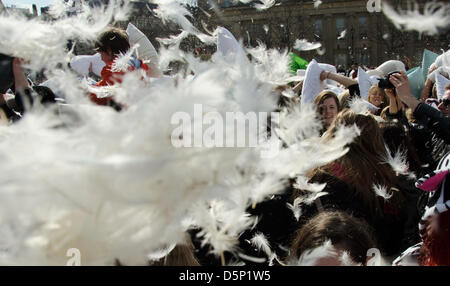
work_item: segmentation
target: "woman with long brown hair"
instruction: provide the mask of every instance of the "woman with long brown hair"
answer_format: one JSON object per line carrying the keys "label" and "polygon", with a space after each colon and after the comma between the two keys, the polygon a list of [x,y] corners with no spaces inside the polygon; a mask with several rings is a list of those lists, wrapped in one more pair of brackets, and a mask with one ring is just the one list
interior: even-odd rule
{"label": "woman with long brown hair", "polygon": [[344,126],[356,125],[360,131],[360,135],[347,145],[349,150],[346,154],[332,162],[313,171],[310,177],[310,183],[328,183],[323,191],[329,193],[316,200],[315,205],[308,208],[309,217],[318,211],[327,210],[338,210],[347,211],[357,217],[363,218],[375,229],[377,238],[385,255],[397,255],[402,246],[418,239],[414,231],[419,219],[419,215],[415,210],[416,203],[412,202],[414,208],[407,208],[415,197],[408,194],[409,190],[405,191],[398,186],[405,186],[387,161],[387,152],[380,129],[375,118],[371,115],[357,114],[347,108],[339,113],[332,124],[323,136],[323,140],[328,141],[333,138],[337,131]]}
{"label": "woman with long brown hair", "polygon": [[343,252],[347,252],[353,263],[361,265],[366,265],[367,259],[367,254],[369,249],[377,247],[376,243],[373,237],[373,231],[365,221],[354,217],[345,212],[339,211],[325,211],[320,213],[311,219],[298,230],[290,248],[289,255],[286,262],[290,265],[304,265],[300,262],[309,252],[322,246],[328,241],[330,242],[334,253],[325,253],[325,257],[318,261],[313,265],[332,266],[337,266],[342,265],[339,258]]}

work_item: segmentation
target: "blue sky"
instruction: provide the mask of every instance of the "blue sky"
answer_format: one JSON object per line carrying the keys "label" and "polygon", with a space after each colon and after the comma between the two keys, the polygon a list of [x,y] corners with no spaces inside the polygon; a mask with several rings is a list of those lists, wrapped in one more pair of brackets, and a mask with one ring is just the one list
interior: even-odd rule
{"label": "blue sky", "polygon": [[16,5],[17,7],[22,8],[30,8],[31,10],[32,4],[36,4],[38,9],[38,11],[40,11],[40,7],[44,7],[47,6],[53,2],[55,0],[2,0],[3,4],[6,6]]}

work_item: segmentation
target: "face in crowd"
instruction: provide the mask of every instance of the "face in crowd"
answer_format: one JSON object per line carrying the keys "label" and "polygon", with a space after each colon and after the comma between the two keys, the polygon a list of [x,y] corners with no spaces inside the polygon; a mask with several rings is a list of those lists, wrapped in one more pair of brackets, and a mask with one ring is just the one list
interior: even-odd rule
{"label": "face in crowd", "polygon": [[383,96],[380,89],[378,88],[375,88],[371,89],[368,97],[368,101],[375,106],[378,107],[383,103]]}
{"label": "face in crowd", "polygon": [[339,112],[337,104],[334,98],[330,97],[326,99],[322,102],[321,109],[321,113],[325,126],[326,127],[327,127],[331,124],[338,113]]}

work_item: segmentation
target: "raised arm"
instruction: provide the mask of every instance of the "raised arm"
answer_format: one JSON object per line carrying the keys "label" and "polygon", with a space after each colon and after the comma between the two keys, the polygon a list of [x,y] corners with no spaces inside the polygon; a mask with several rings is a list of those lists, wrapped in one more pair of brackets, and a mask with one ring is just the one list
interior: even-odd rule
{"label": "raised arm", "polygon": [[401,101],[411,108],[414,112],[413,115],[420,121],[425,123],[428,128],[433,131],[436,135],[442,139],[448,144],[450,144],[450,118],[443,113],[426,104],[421,102],[412,96],[410,90],[410,85],[407,77],[405,73],[401,71],[401,74],[395,74],[391,75],[390,80],[392,84],[396,87],[397,95]]}
{"label": "raised arm", "polygon": [[327,71],[322,71],[321,75],[320,73],[320,78],[321,80],[330,79],[335,81],[343,85],[347,88],[352,85],[357,84],[359,83],[355,80],[339,74]]}

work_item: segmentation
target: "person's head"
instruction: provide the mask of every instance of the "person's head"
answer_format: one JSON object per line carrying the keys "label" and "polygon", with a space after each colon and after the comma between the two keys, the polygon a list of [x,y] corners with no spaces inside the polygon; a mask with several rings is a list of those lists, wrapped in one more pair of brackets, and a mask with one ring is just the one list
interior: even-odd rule
{"label": "person's head", "polygon": [[373,86],[369,89],[369,93],[368,100],[369,102],[377,107],[382,108],[388,104],[389,100],[383,89],[382,89],[377,86]]}
{"label": "person's head", "polygon": [[340,106],[338,98],[335,93],[334,93],[330,91],[323,91],[316,97],[315,101],[314,101],[318,109],[318,111],[321,115],[324,123],[324,125],[327,129],[333,121],[335,117],[336,117],[340,110]]}
{"label": "person's head", "polygon": [[[346,154],[334,161],[342,167],[345,171],[345,179],[346,183],[353,187],[358,194],[365,203],[372,215],[379,215],[383,216],[383,202],[380,197],[376,196],[373,190],[374,184],[386,186],[388,191],[397,184],[396,175],[391,166],[385,162],[388,155],[379,125],[374,116],[370,115],[358,114],[349,109],[343,109],[337,116],[322,138],[326,142],[331,141],[340,129],[345,126],[349,127],[356,125],[360,131],[360,134],[346,146],[350,149]],[[399,192],[392,192],[393,195],[391,199],[392,203],[397,203],[402,196]]]}
{"label": "person's head", "polygon": [[[367,260],[367,253],[370,248],[375,248],[376,245],[372,230],[366,221],[354,217],[342,211],[324,211],[312,218],[298,230],[291,246],[288,261],[292,262],[300,259],[309,252],[322,246],[329,240],[333,248],[337,251],[339,256],[345,251],[349,255],[353,262],[365,265]],[[334,265],[340,261],[331,257],[324,257],[321,261],[317,261],[318,264],[325,265],[324,263],[328,263],[328,265]]]}
{"label": "person's head", "polygon": [[361,148],[368,151],[372,153],[378,153],[387,150],[385,150],[380,129],[376,120],[372,115],[360,114],[356,113],[350,109],[345,109],[337,115],[335,120],[330,127],[328,134],[328,138],[331,139],[338,130],[339,129],[344,126],[351,126],[356,124],[360,131],[360,136],[356,137],[350,144],[350,149],[357,149]]}
{"label": "person's head", "polygon": [[450,118],[450,84],[448,84],[445,88],[445,92],[438,106],[439,110],[447,116],[449,116]]}
{"label": "person's head", "polygon": [[429,218],[425,223],[426,230],[426,234],[423,240],[423,244],[420,250],[419,259],[421,266],[450,266],[450,211],[445,212]]}
{"label": "person's head", "polygon": [[412,142],[409,130],[405,128],[403,124],[395,120],[385,120],[379,124],[385,143],[389,150],[390,154],[394,157],[395,153],[400,150],[405,153],[408,165],[408,169],[416,174],[423,172],[424,168],[422,166],[419,156],[413,143]]}
{"label": "person's head", "polygon": [[438,165],[434,171],[424,176],[416,182],[416,187],[428,193],[428,201],[423,214],[419,223],[419,232],[423,241],[423,244],[420,250],[419,259],[420,264],[426,266],[450,266],[450,175],[450,152],[442,157]]}
{"label": "person's head", "polygon": [[108,62],[112,61],[115,57],[121,54],[125,54],[130,48],[129,40],[127,34],[124,30],[117,28],[110,28],[102,33],[97,40],[95,45],[95,49],[100,53],[103,61]]}
{"label": "person's head", "polygon": [[352,101],[354,98],[354,96],[351,96],[349,89],[346,89],[346,90],[338,95],[338,97],[340,105],[341,110],[348,108],[350,108],[350,105]]}

